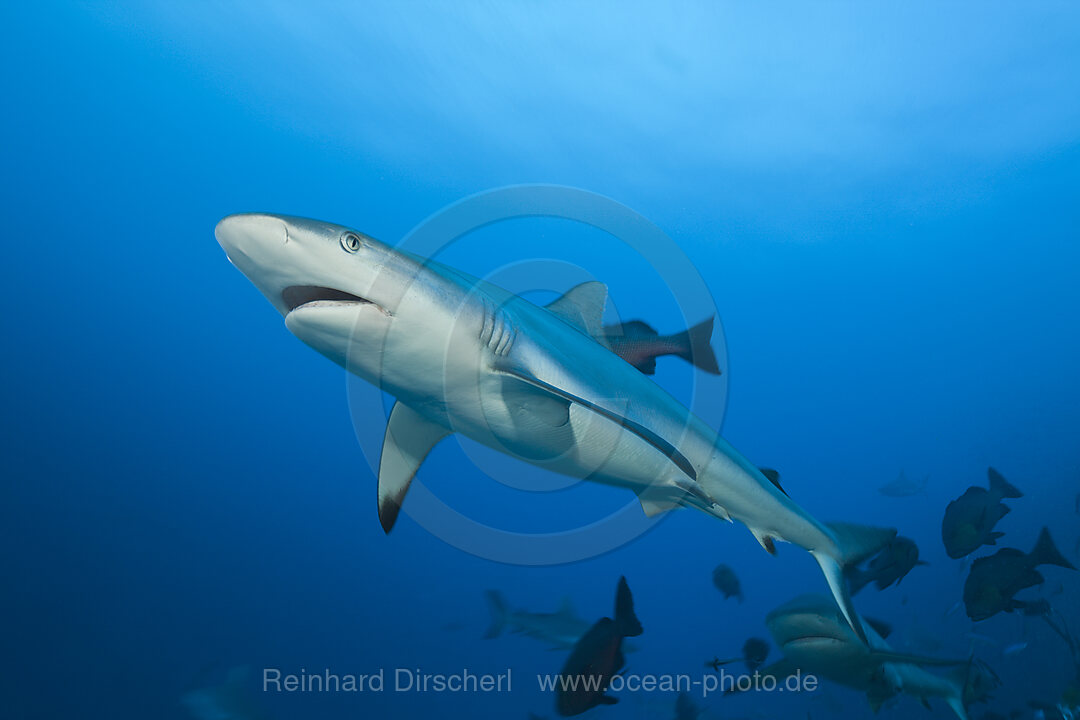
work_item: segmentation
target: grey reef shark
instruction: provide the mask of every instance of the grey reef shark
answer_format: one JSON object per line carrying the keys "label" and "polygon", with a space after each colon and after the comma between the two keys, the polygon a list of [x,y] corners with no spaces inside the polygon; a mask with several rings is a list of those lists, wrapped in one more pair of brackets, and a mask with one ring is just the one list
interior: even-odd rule
{"label": "grey reef shark", "polygon": [[443,264],[399,250],[348,227],[297,217],[255,213],[230,215],[219,222],[214,234],[230,260],[282,315],[289,331],[316,351],[395,397],[385,434],[378,474],[378,515],[385,532],[394,526],[411,481],[430,450],[451,433],[460,433],[491,448],[564,475],[625,488],[637,494],[645,513],[651,516],[680,506],[692,507],[719,519],[743,523],[769,553],[775,553],[775,541],[785,541],[806,549],[818,563],[843,615],[860,638],[866,637],[848,593],[843,568],[874,554],[895,536],[895,530],[840,523],[820,523],[684,405],[618,355],[607,345],[602,317],[607,299],[606,285],[594,281],[578,285],[544,308]]}

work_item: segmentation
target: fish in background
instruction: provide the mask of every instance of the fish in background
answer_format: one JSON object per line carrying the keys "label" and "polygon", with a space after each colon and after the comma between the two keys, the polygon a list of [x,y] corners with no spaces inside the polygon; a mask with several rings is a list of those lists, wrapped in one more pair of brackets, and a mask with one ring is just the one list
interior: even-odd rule
{"label": "fish in background", "polygon": [[181,695],[181,703],[194,720],[265,720],[270,717],[257,705],[249,691],[250,667],[240,666],[229,670],[223,683],[194,688]]}
{"label": "fish in background", "polygon": [[849,566],[845,571],[845,575],[848,580],[852,595],[856,595],[868,584],[873,582],[879,590],[884,590],[895,583],[899,584],[914,567],[929,564],[920,560],[918,547],[914,541],[905,537],[898,536],[891,541],[875,556],[870,560],[865,570],[856,565]]}
{"label": "fish in background", "polygon": [[[569,597],[564,598],[556,611],[551,613],[537,612],[511,608],[501,593],[495,590],[489,590],[485,592],[491,615],[491,623],[483,636],[488,639],[499,637],[508,626],[512,632],[545,642],[554,650],[570,650],[588,630],[590,626],[589,622],[577,616]],[[637,649],[627,645],[627,652]]]}
{"label": "fish in background", "polygon": [[674,720],[696,720],[705,710],[696,705],[688,693],[684,692],[679,692],[676,699]]}
{"label": "fish in background", "polygon": [[662,336],[648,324],[640,320],[634,320],[623,323],[604,326],[602,330],[605,339],[613,352],[646,375],[654,375],[656,368],[656,358],[669,355],[678,357],[706,372],[717,375],[721,373],[711,342],[714,318],[709,319],[683,332]]}
{"label": "fish in background", "polygon": [[743,644],[741,656],[722,660],[717,657],[704,665],[718,672],[720,667],[742,660],[748,669],[752,673],[761,667],[767,659],[771,649],[769,643],[761,638],[751,637]]}
{"label": "fish in background", "polygon": [[612,677],[620,672],[626,663],[622,650],[623,638],[640,636],[643,628],[634,611],[632,596],[625,577],[621,577],[617,586],[614,619],[605,617],[596,622],[575,645],[561,671],[556,688],[556,709],[559,715],[566,717],[580,714],[596,706],[617,704],[618,699],[605,694]]}
{"label": "fish in background", "polygon": [[741,604],[744,598],[739,580],[733,569],[726,565],[721,564],[714,569],[712,575],[713,584],[724,596],[725,600],[736,597]]}
{"label": "fish in background", "polygon": [[1019,498],[1024,495],[1008,482],[992,466],[988,471],[988,489],[972,485],[962,495],[947,506],[942,524],[942,539],[948,555],[954,559],[962,558],[984,545],[993,545],[1005,533],[993,531],[995,526],[1011,509],[1000,501],[1004,498]]}
{"label": "fish in background", "polygon": [[[912,695],[929,708],[929,699],[940,698],[963,720],[968,720],[967,705],[986,700],[998,680],[988,668],[971,660],[945,660],[894,651],[885,639],[892,630],[882,622],[861,618],[868,643],[863,643],[844,618],[834,600],[820,595],[802,595],[767,614],[766,623],[784,658],[761,670],[761,674],[779,681],[801,671],[865,693],[873,711],[901,693]],[[936,675],[922,668],[928,666],[957,666],[947,675]]]}
{"label": "fish in background", "polygon": [[890,482],[883,485],[878,488],[879,493],[885,496],[892,497],[909,497],[924,492],[928,484],[929,476],[925,475],[920,479],[909,479],[902,469],[897,478]]}
{"label": "fish in background", "polygon": [[990,556],[978,558],[974,562],[964,586],[963,599],[967,615],[972,621],[981,621],[1002,612],[1011,612],[1031,607],[1031,603],[1019,600],[1014,597],[1020,591],[1044,583],[1044,577],[1035,569],[1042,565],[1054,565],[1068,569],[1076,569],[1056,548],[1047,528],[1043,527],[1034,549],[1029,554],[1014,548],[1004,548]]}

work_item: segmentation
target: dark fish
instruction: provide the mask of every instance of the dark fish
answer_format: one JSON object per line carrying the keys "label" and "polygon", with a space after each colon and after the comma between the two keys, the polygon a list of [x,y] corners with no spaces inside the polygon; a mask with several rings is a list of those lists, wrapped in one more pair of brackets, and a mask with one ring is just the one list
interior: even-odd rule
{"label": "dark fish", "polygon": [[1034,549],[1028,554],[1013,548],[1004,548],[990,556],[976,559],[964,586],[963,599],[968,617],[974,621],[981,621],[1000,613],[1028,609],[1037,610],[1041,605],[1017,600],[1014,596],[1022,590],[1043,583],[1043,576],[1034,568],[1048,564],[1076,570],[1077,569],[1061,555],[1054,544],[1047,529],[1043,528]]}
{"label": "dark fish", "polygon": [[680,692],[676,699],[675,712],[675,716],[674,720],[695,720],[702,714],[703,709],[698,707],[693,701],[688,693],[684,692]]}
{"label": "dark fish", "polygon": [[761,638],[751,637],[744,643],[743,650],[743,658],[748,669],[752,673],[761,667],[769,656],[770,650],[770,644]]}
{"label": "dark fish", "polygon": [[651,375],[655,373],[657,357],[671,355],[682,358],[705,372],[717,375],[721,373],[715,354],[710,344],[714,318],[709,319],[681,333],[663,336],[643,321],[635,320],[620,324],[610,325],[603,328],[604,337],[613,351],[644,374]]}
{"label": "dark fish", "polygon": [[725,599],[732,597],[737,597],[740,603],[743,601],[743,595],[741,589],[740,583],[734,571],[727,565],[721,564],[716,567],[713,572],[712,577],[714,585],[723,593]]}
{"label": "dark fish", "polygon": [[1023,493],[1007,482],[994,468],[988,468],[989,485],[988,489],[975,486],[968,488],[962,495],[947,506],[942,525],[942,537],[947,553],[951,558],[958,559],[967,555],[983,545],[993,545],[1004,533],[994,531],[995,524],[1011,510],[1000,501],[1004,498],[1021,498]]}
{"label": "dark fish", "polygon": [[615,606],[615,619],[605,617],[596,622],[575,645],[561,672],[556,691],[556,710],[562,717],[577,715],[599,705],[611,705],[617,703],[617,699],[605,694],[612,677],[624,667],[625,661],[622,650],[623,638],[639,636],[644,631],[634,612],[632,595],[624,576],[618,583]]}
{"label": "dark fish", "polygon": [[744,643],[741,656],[722,660],[715,656],[711,662],[706,662],[705,666],[719,672],[720,667],[742,660],[746,665],[751,674],[762,666],[770,653],[770,645],[763,639],[751,637]]}
{"label": "dark fish", "polygon": [[845,573],[849,583],[851,595],[855,595],[869,583],[874,582],[880,591],[899,582],[917,565],[926,565],[927,563],[919,560],[919,551],[915,542],[908,538],[897,536],[870,561],[864,570],[854,565],[849,567]]}

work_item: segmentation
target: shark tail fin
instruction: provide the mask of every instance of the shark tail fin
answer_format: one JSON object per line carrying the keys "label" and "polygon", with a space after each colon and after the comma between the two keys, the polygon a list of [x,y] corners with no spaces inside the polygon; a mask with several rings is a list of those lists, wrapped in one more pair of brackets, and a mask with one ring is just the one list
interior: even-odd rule
{"label": "shark tail fin", "polygon": [[714,318],[710,318],[683,332],[670,336],[671,340],[682,349],[676,355],[706,372],[717,375],[721,373],[715,353],[711,345],[711,338],[713,330]]}
{"label": "shark tail fin", "polygon": [[844,571],[846,567],[852,566],[877,552],[895,537],[898,532],[893,528],[881,528],[844,523],[828,523],[827,526],[833,535],[834,543],[831,553],[821,549],[811,552],[821,568],[833,596],[846,620],[862,641],[867,642],[866,633],[854,608]]}
{"label": "shark tail fin", "polygon": [[1074,570],[1077,568],[1071,563],[1060,553],[1051,537],[1047,528],[1043,527],[1036,544],[1030,555],[1036,565],[1050,564]]}
{"label": "shark tail fin", "polygon": [[989,488],[991,492],[1001,498],[1018,498],[1023,497],[1023,493],[1010,483],[997,471],[991,467],[988,470]]}
{"label": "shark tail fin", "polygon": [[498,637],[502,632],[506,623],[508,612],[508,607],[505,599],[500,592],[493,590],[487,590],[485,593],[488,603],[491,615],[491,623],[485,633],[484,637],[488,639]]}
{"label": "shark tail fin", "polygon": [[618,584],[615,607],[615,622],[621,637],[634,637],[642,634],[643,628],[634,611],[632,596],[625,577],[621,577]]}

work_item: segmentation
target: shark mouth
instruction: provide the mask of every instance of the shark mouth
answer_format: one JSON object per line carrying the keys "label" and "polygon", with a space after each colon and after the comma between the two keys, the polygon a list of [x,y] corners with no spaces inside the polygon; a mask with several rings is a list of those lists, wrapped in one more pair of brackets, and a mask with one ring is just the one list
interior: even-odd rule
{"label": "shark mouth", "polygon": [[789,649],[795,649],[807,647],[819,647],[823,645],[843,644],[844,640],[830,635],[809,635],[791,639],[783,643],[779,643],[782,648]]}
{"label": "shark mouth", "polygon": [[282,291],[282,300],[290,312],[304,305],[319,302],[347,303],[358,304],[367,304],[376,305],[372,301],[349,293],[331,288],[318,286],[291,286]]}

